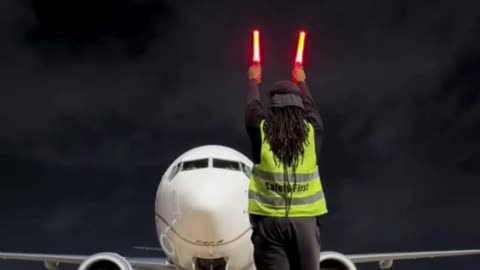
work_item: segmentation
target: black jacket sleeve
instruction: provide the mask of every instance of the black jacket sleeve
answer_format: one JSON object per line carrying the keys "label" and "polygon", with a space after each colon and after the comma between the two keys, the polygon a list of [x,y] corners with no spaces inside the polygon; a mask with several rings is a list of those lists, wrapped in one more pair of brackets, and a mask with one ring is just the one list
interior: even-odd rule
{"label": "black jacket sleeve", "polygon": [[261,121],[265,118],[265,114],[262,102],[261,101],[259,91],[259,83],[255,80],[250,80],[247,98],[247,104],[245,117],[245,121],[247,133],[250,139],[251,144],[252,156],[253,162],[256,164],[260,163],[261,140],[260,125]]}
{"label": "black jacket sleeve", "polygon": [[300,89],[300,93],[302,97],[305,113],[307,121],[311,123],[315,131],[315,140],[317,159],[318,160],[320,156],[320,151],[324,132],[324,128],[323,123],[318,110],[317,111],[316,105],[306,82],[299,82],[298,85]]}
{"label": "black jacket sleeve", "polygon": [[323,132],[323,123],[321,119],[320,115],[316,107],[316,105],[307,85],[305,82],[300,82],[298,85],[301,91],[301,93],[300,91],[302,97],[304,108],[307,120],[312,124],[316,132],[317,133],[322,134]]}

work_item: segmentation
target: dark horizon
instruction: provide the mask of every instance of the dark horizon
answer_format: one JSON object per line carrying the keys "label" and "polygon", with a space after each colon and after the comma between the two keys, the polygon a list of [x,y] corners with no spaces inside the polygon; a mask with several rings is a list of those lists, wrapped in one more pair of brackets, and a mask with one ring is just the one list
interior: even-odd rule
{"label": "dark horizon", "polygon": [[[0,4],[1,61],[0,138],[1,177],[0,188],[0,251],[89,254],[101,251],[113,251],[125,256],[154,255],[150,252],[132,250],[132,246],[158,246],[154,225],[154,199],[160,177],[171,162],[188,149],[205,144],[218,144],[231,147],[251,157],[249,142],[244,127],[244,113],[247,90],[247,74],[251,53],[251,31],[258,28],[261,32],[262,48],[263,90],[278,80],[290,78],[298,30],[307,30],[304,65],[308,82],[325,125],[325,139],[320,160],[320,170],[330,211],[322,230],[322,250],[333,250],[345,253],[361,253],[480,248],[478,207],[480,203],[478,194],[480,170],[480,110],[479,101],[480,79],[480,5],[474,2],[358,1],[247,1],[227,3],[212,1],[123,0],[111,1],[4,0]],[[478,256],[394,263],[394,269],[462,269],[480,263]],[[21,263],[0,261],[0,267],[12,270],[43,269],[42,263]],[[379,269],[375,266],[359,265],[359,269]]]}

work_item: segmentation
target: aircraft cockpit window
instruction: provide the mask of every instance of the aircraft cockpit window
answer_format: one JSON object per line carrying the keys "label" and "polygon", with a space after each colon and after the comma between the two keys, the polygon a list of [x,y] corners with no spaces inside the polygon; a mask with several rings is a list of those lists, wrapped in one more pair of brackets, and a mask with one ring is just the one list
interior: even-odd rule
{"label": "aircraft cockpit window", "polygon": [[197,169],[206,168],[208,167],[208,159],[200,159],[198,160],[184,161],[182,167],[181,171],[188,171]]}
{"label": "aircraft cockpit window", "polygon": [[181,163],[177,164],[174,168],[173,167],[170,174],[169,177],[170,180],[174,178],[178,172],[181,165]]}
{"label": "aircraft cockpit window", "polygon": [[242,169],[242,170],[246,175],[249,179],[250,178],[252,174],[251,172],[251,168],[246,165],[247,164],[241,163]]}
{"label": "aircraft cockpit window", "polygon": [[217,159],[213,159],[213,167],[223,169],[237,171],[241,171],[240,164],[239,162],[226,160]]}

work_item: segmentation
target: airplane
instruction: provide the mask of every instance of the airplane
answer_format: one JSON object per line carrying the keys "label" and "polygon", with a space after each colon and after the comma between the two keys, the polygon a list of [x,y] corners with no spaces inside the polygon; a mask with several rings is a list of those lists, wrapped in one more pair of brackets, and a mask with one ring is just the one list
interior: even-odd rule
{"label": "airplane", "polygon": [[[241,153],[231,148],[218,145],[206,145],[191,149],[180,156],[168,167],[162,177],[156,194],[155,211],[156,229],[160,247],[146,248],[144,249],[162,250],[166,256],[152,258],[125,257],[116,253],[108,252],[86,255],[12,253],[0,252],[0,259],[43,262],[47,270],[58,270],[60,264],[79,265],[78,270],[160,270],[171,269],[194,270],[201,269],[218,270],[255,270],[253,258],[253,246],[250,240],[251,232],[248,214],[248,187],[253,163]],[[480,250],[451,250],[442,251],[383,253],[357,254],[347,255],[333,251],[321,251],[319,264],[321,269],[345,270],[356,270],[357,263],[378,263],[381,269],[391,268],[394,261],[399,260],[474,255],[480,255]]]}

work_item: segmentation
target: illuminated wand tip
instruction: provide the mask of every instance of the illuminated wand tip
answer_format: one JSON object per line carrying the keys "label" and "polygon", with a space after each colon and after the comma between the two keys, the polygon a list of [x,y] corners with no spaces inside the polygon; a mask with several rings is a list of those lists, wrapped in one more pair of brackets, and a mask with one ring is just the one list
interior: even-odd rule
{"label": "illuminated wand tip", "polygon": [[295,62],[297,64],[302,64],[303,60],[304,45],[305,41],[306,32],[304,31],[300,31],[299,35],[297,51]]}
{"label": "illuminated wand tip", "polygon": [[253,62],[256,63],[260,63],[260,45],[259,30],[254,30],[253,33],[253,48],[254,51],[253,56]]}

